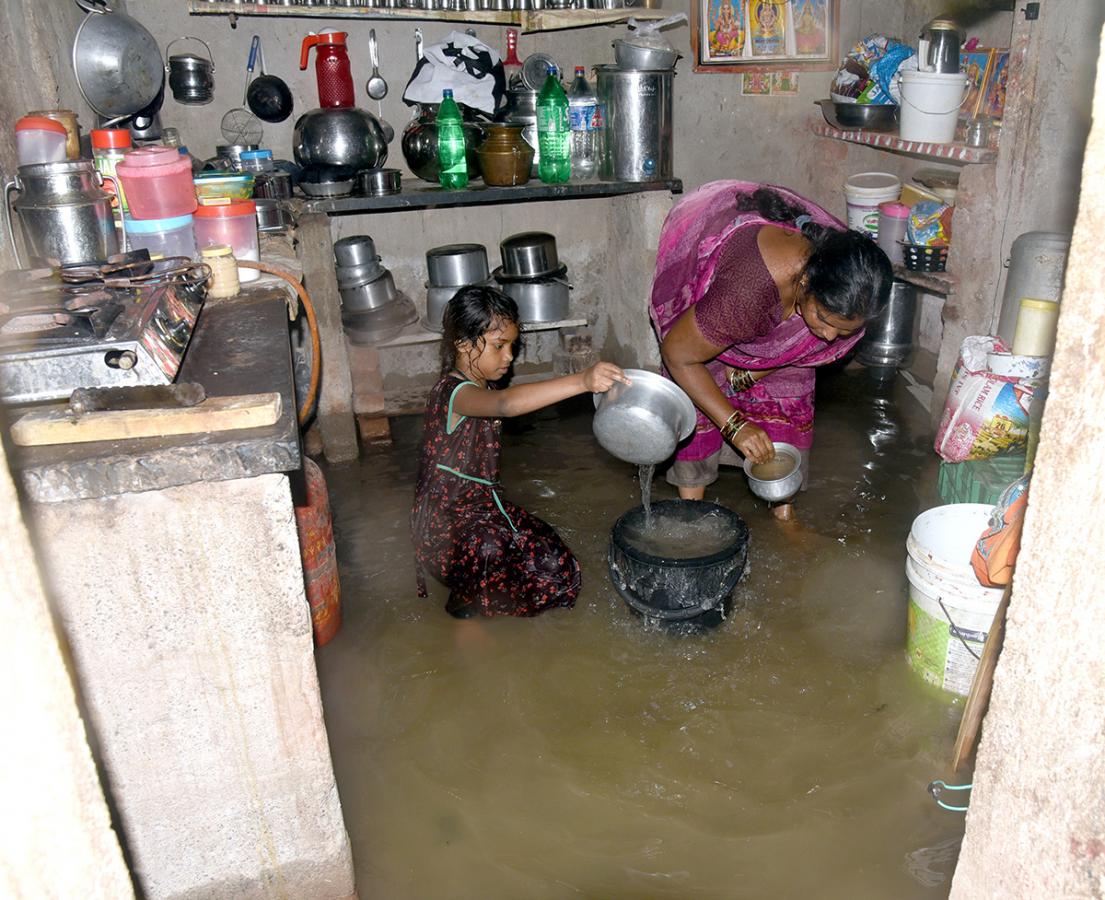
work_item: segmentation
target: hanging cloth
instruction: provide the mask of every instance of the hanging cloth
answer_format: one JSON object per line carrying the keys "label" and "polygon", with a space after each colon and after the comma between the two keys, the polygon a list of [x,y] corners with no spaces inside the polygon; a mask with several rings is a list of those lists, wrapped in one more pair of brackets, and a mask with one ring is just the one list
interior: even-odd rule
{"label": "hanging cloth", "polygon": [[451,89],[457,103],[493,116],[502,102],[506,84],[502,61],[499,53],[478,39],[463,32],[452,31],[443,42],[428,45],[403,93],[403,99],[408,105],[441,103],[444,89]]}

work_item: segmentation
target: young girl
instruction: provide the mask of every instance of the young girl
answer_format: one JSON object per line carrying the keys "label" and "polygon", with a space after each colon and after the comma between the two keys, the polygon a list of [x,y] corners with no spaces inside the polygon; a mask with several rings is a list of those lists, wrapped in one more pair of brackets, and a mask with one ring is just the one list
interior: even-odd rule
{"label": "young girl", "polygon": [[555,606],[572,607],[581,587],[580,566],[551,526],[503,498],[499,486],[502,417],[526,414],[583,392],[605,392],[617,381],[630,383],[619,367],[601,362],[581,373],[497,390],[494,383],[507,376],[519,337],[518,312],[514,299],[491,287],[477,286],[461,289],[445,308],[441,375],[428,400],[419,473],[412,516],[412,533],[418,565],[419,596],[426,596],[424,572],[428,572],[452,590],[445,609],[458,618],[499,615],[533,616]]}

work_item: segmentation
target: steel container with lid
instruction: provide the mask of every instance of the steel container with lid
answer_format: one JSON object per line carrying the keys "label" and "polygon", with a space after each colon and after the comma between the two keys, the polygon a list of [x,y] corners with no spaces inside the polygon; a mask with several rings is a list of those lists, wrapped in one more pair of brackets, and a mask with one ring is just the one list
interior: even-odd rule
{"label": "steel container with lid", "polygon": [[[81,265],[107,262],[108,257],[119,252],[119,242],[112,209],[112,195],[101,188],[101,177],[90,160],[73,160],[18,167],[16,178],[4,186],[5,200],[3,214],[17,264],[21,269],[23,265],[16,245],[10,209],[14,207],[19,219],[31,265]],[[13,205],[9,205],[8,197],[14,190],[20,194]]]}
{"label": "steel container with lid", "polygon": [[608,65],[597,67],[597,96],[606,113],[606,141],[600,167],[600,177],[607,181],[650,182],[671,179],[673,170],[673,70],[652,71],[624,70]]}
{"label": "steel container with lid", "polygon": [[473,242],[440,246],[433,248],[425,253],[430,286],[439,287],[460,287],[486,281],[489,276],[489,272],[486,247]]}

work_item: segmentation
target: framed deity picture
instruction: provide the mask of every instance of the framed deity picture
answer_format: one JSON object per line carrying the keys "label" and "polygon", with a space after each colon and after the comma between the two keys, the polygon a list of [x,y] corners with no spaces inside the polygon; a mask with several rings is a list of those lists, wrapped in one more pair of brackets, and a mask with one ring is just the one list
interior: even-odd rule
{"label": "framed deity picture", "polygon": [[775,70],[835,70],[839,63],[838,17],[840,0],[692,0],[692,44],[695,72],[769,72]]}

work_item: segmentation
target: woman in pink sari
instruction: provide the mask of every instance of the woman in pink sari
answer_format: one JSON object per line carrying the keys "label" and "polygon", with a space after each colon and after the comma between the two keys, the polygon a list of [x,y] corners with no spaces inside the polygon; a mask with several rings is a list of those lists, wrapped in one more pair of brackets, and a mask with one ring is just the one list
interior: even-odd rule
{"label": "woman in pink sari", "polygon": [[[717,479],[718,465],[740,463],[732,448],[759,464],[774,456],[773,441],[786,441],[802,451],[804,489],[812,440],[815,368],[843,357],[862,336],[865,323],[876,315],[888,296],[893,276],[889,260],[873,241],[846,226],[815,204],[784,188],[737,181],[708,183],[675,205],[661,232],[650,310],[667,374],[687,392],[699,411],[694,436],[678,450],[667,477],[684,499],[702,499],[706,486]],[[793,509],[788,502],[774,509],[777,518],[790,519]]]}

